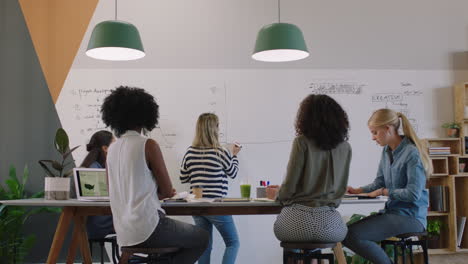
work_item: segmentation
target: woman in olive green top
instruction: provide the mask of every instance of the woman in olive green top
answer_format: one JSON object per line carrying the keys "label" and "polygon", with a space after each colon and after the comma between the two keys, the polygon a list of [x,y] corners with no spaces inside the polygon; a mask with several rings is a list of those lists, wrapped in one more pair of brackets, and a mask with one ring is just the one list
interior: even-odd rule
{"label": "woman in olive green top", "polygon": [[297,135],[293,143],[287,170],[287,174],[278,194],[278,199],[284,206],[274,225],[275,236],[281,241],[290,242],[340,242],[346,237],[347,228],[340,215],[336,209],[345,193],[348,180],[349,169],[351,158],[351,148],[348,139],[349,122],[346,113],[336,101],[327,95],[310,95],[304,99],[299,108],[295,125]]}

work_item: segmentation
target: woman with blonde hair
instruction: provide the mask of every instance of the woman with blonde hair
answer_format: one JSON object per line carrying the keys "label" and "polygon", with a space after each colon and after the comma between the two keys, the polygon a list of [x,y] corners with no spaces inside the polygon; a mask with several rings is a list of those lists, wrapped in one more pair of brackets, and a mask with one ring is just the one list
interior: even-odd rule
{"label": "woman with blonde hair", "polygon": [[[201,187],[203,198],[221,198],[227,196],[228,186],[227,178],[235,178],[237,174],[239,161],[236,156],[241,149],[236,144],[233,148],[232,153],[220,145],[219,140],[219,121],[217,115],[210,113],[204,113],[199,116],[196,126],[196,134],[192,144],[188,149],[183,159],[180,172],[180,179],[182,183],[190,183],[190,188]],[[199,264],[206,264],[210,263],[210,256],[212,248],[212,230],[214,225],[221,235],[226,245],[226,249],[222,261],[223,264],[234,264],[240,244],[235,224],[231,215],[221,215],[219,216],[193,216],[196,225],[208,231],[210,237],[208,247],[198,261]]]}
{"label": "woman with blonde hair", "polygon": [[[388,197],[385,207],[381,212],[363,219],[349,226],[346,238],[342,243],[358,254],[375,263],[393,263],[380,246],[374,243],[400,234],[424,231],[427,223],[428,192],[425,188],[426,178],[432,171],[432,165],[429,157],[406,116],[401,113],[388,109],[379,109],[373,113],[368,122],[368,126],[374,140],[383,147],[381,158],[376,177],[373,183],[359,188],[348,187],[348,192],[352,194],[367,193],[372,197],[383,195]],[[398,134],[400,124],[402,125],[403,135]]]}

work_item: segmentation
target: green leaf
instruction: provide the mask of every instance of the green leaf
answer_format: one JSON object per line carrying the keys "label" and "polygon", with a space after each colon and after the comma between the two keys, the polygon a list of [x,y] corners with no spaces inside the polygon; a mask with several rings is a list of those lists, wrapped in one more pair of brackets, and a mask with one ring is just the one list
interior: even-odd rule
{"label": "green leaf", "polygon": [[31,198],[43,198],[44,196],[44,191],[39,191],[41,192],[36,193],[31,196]]}
{"label": "green leaf", "polygon": [[12,179],[7,179],[5,182],[7,186],[8,186],[10,190],[10,194],[16,199],[20,199],[20,192],[19,194],[20,188],[18,182]]}
{"label": "green leaf", "polygon": [[62,155],[65,154],[69,147],[69,139],[67,134],[64,129],[60,128],[59,128],[56,133],[55,140],[55,146],[56,148]]}
{"label": "green leaf", "polygon": [[44,170],[47,176],[52,177],[56,177],[56,175],[47,167],[46,162],[48,162],[48,160],[40,160],[38,161],[40,165]]}
{"label": "green leaf", "polygon": [[68,151],[64,154],[63,153],[63,158],[64,160],[75,150],[80,146],[77,146]]}
{"label": "green leaf", "polygon": [[24,193],[25,187],[29,177],[29,170],[27,165],[26,164],[23,170],[23,173],[21,185],[21,191],[20,189],[21,195],[21,197],[23,198],[27,198],[25,197],[24,197]]}
{"label": "green leaf", "polygon": [[73,174],[73,170],[70,170],[66,173],[65,173],[64,177],[71,177]]}
{"label": "green leaf", "polygon": [[347,223],[347,225],[350,225],[366,217],[365,215],[359,214],[353,214],[350,219]]}
{"label": "green leaf", "polygon": [[12,165],[10,165],[9,173],[9,177],[15,181],[15,182],[19,182],[19,181],[16,175],[16,170],[14,166]]}

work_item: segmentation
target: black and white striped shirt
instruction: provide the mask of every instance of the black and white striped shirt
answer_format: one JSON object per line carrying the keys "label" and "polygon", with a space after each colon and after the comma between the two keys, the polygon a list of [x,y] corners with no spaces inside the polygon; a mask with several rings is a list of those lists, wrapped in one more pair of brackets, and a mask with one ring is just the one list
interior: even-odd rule
{"label": "black and white striped shirt", "polygon": [[194,186],[201,186],[203,189],[203,198],[217,198],[227,196],[228,186],[227,176],[233,179],[237,176],[239,162],[236,156],[232,156],[230,152],[224,148],[209,148],[189,147],[183,159],[180,172],[180,179],[182,183],[190,183],[190,189]]}

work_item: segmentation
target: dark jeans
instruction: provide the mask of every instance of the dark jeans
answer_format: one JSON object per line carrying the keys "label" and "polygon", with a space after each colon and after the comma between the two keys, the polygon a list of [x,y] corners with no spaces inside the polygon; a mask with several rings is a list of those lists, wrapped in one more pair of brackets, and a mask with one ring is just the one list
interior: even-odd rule
{"label": "dark jeans", "polygon": [[164,214],[160,213],[160,220],[155,230],[146,241],[131,247],[142,248],[150,248],[173,247],[181,248],[181,250],[176,253],[173,259],[173,263],[182,264],[192,264],[196,262],[208,246],[209,239],[208,232],[197,226],[168,218]]}
{"label": "dark jeans", "polygon": [[388,264],[392,262],[383,249],[379,245],[375,243],[400,234],[415,232],[420,232],[424,231],[424,226],[416,219],[412,217],[386,213],[381,213],[367,217],[349,226],[347,235],[343,243],[347,247],[352,250],[357,254],[377,264]]}

